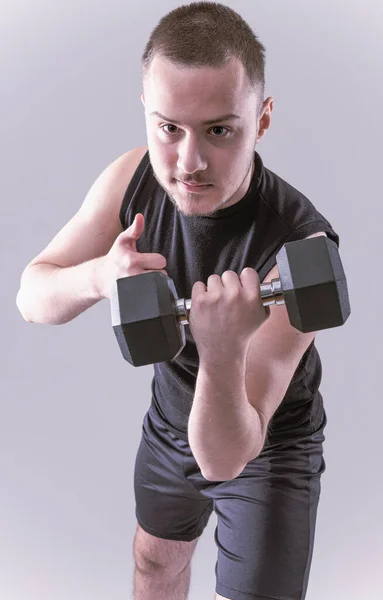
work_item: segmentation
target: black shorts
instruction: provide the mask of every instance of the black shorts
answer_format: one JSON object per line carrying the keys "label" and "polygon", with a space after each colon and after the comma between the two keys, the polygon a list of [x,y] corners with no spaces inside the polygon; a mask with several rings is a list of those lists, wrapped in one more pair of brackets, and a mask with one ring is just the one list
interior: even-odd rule
{"label": "black shorts", "polygon": [[218,519],[214,537],[218,552],[215,569],[216,579],[216,593],[234,600],[305,600],[313,550],[317,510],[320,494],[320,478],[325,469],[323,454],[324,430],[327,420],[324,408],[321,425],[316,430],[282,442],[267,444],[257,458],[249,462],[239,476],[233,480],[214,483],[203,478],[187,442],[178,438],[161,424],[150,409],[144,417],[142,437],[135,462],[134,482],[137,521],[144,530],[157,537],[172,540],[191,541],[202,535],[213,509]]}

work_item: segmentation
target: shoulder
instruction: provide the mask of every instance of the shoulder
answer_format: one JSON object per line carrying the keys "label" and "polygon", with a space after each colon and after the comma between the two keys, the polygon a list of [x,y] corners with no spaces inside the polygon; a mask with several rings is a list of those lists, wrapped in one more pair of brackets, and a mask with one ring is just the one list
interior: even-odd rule
{"label": "shoulder", "polygon": [[113,160],[101,174],[97,181],[101,183],[104,186],[112,186],[119,193],[116,193],[116,197],[124,193],[143,158],[147,150],[147,146],[143,146],[139,147],[136,147],[123,153]]}
{"label": "shoulder", "polygon": [[123,154],[116,160],[120,162],[122,168],[121,171],[121,176],[124,172],[125,178],[124,176],[125,183],[128,182],[129,184],[129,175],[130,179],[134,173],[144,157],[148,150],[148,146],[140,146],[132,149],[128,151]]}
{"label": "shoulder", "polygon": [[314,203],[315,199],[311,199],[301,191],[272,171],[264,167],[260,190],[261,199],[265,207],[265,214],[269,222],[271,218],[275,225],[274,232],[278,229],[283,242],[306,238],[314,234],[316,235],[320,232],[328,236],[335,241],[339,246],[339,239],[338,235],[334,230],[329,220],[318,209]]}
{"label": "shoulder", "polygon": [[277,212],[278,212],[281,218],[288,220],[293,217],[296,211],[302,211],[302,209],[307,213],[316,214],[317,210],[313,202],[306,194],[274,172],[269,169],[264,167],[263,172],[262,184],[260,190],[265,202]]}

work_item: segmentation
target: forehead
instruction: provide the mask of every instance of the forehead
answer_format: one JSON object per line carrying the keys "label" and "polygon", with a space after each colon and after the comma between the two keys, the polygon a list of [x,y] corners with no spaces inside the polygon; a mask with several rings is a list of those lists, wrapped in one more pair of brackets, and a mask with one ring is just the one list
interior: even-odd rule
{"label": "forehead", "polygon": [[196,114],[201,118],[219,114],[233,113],[240,114],[244,112],[249,101],[248,81],[243,65],[235,58],[222,68],[205,67],[197,68],[181,67],[160,56],[155,56],[144,84],[144,89],[146,108],[149,112],[156,111],[166,115],[172,111],[174,116],[181,120],[184,116],[190,120],[190,114]]}

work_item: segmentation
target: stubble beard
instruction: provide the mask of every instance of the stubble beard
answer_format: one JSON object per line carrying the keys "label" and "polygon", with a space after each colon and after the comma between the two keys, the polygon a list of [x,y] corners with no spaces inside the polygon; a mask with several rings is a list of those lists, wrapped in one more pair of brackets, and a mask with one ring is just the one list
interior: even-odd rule
{"label": "stubble beard", "polygon": [[[177,211],[182,215],[188,217],[192,216],[196,217],[201,216],[211,216],[216,214],[220,210],[229,205],[237,191],[244,183],[251,170],[251,174],[249,178],[249,186],[252,179],[254,171],[254,151],[252,154],[250,163],[241,183],[231,195],[227,198],[222,198],[214,208],[210,210],[206,210],[195,214],[194,210],[191,214],[182,210],[179,205],[175,196],[162,183],[153,169],[152,169],[155,179],[165,192]],[[197,197],[194,201],[193,198],[187,201],[197,203],[201,201]],[[248,188],[247,188],[242,196],[242,198],[247,194]],[[241,199],[240,197],[237,202]]]}

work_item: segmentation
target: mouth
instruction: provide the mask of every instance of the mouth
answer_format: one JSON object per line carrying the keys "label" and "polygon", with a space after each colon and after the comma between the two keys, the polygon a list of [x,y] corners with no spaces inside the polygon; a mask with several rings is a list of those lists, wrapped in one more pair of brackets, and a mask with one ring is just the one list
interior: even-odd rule
{"label": "mouth", "polygon": [[182,187],[187,190],[191,192],[200,192],[205,190],[210,187],[211,187],[212,184],[191,184],[178,180]]}

